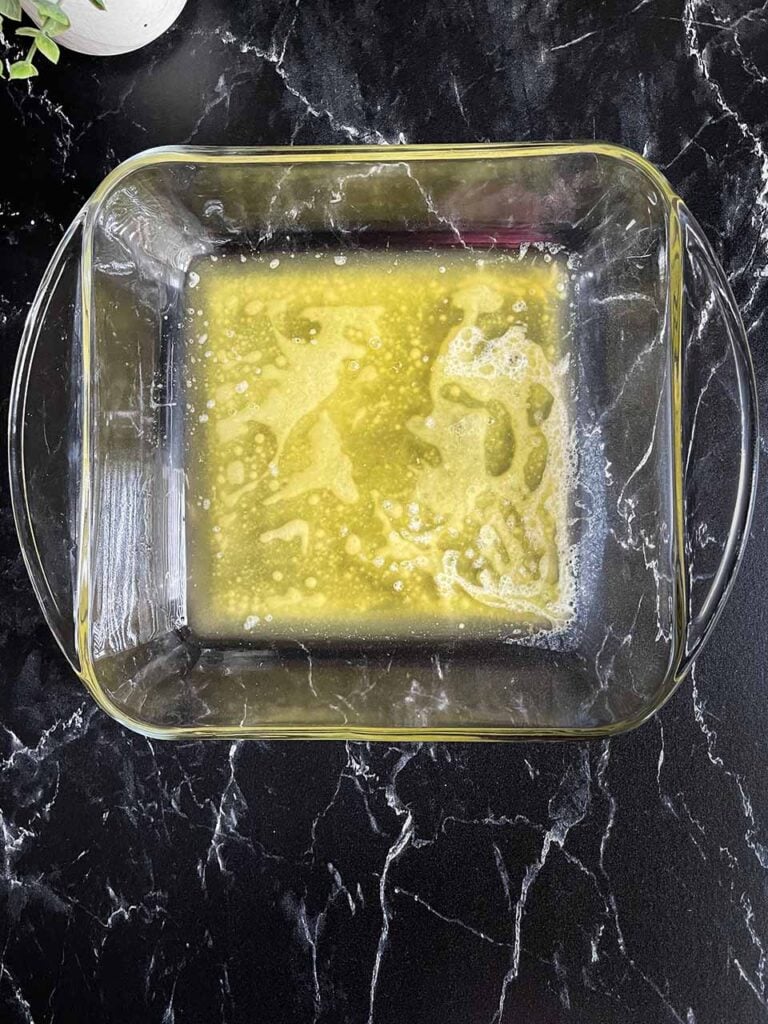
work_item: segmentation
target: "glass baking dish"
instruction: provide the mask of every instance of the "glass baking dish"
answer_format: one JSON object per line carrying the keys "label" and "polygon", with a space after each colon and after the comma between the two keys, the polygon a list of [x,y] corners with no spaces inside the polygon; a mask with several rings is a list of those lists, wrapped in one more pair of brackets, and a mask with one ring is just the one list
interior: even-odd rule
{"label": "glass baking dish", "polygon": [[[130,728],[155,737],[282,737],[429,740],[600,736],[634,727],[659,707],[686,673],[726,601],[747,536],[755,489],[757,427],[754,377],[744,330],[724,275],[695,221],[660,173],[640,156],[610,144],[563,144],[250,149],[168,148],[148,151],[120,165],[98,188],[59,244],[31,308],[17,362],[10,412],[10,464],[14,512],[24,558],[47,621],[72,666],[102,708]],[[551,480],[552,491],[505,547],[486,522],[472,584],[455,561],[478,553],[429,549],[423,557],[453,558],[455,574],[420,619],[400,604],[397,619],[376,612],[396,600],[345,595],[343,580],[326,584],[336,603],[327,614],[310,591],[289,591],[275,616],[247,615],[247,588],[237,591],[237,558],[257,574],[268,549],[253,541],[248,519],[230,519],[230,590],[202,557],[212,551],[194,473],[202,450],[217,458],[216,433],[206,449],[190,443],[204,418],[193,356],[208,334],[189,327],[214,318],[213,305],[200,310],[200,278],[220,259],[233,269],[206,301],[237,306],[241,289],[254,288],[254,307],[339,325],[340,307],[331,286],[321,315],[308,306],[332,264],[365,263],[371,295],[356,294],[347,358],[355,353],[352,331],[375,315],[385,267],[406,266],[409,300],[423,306],[434,268],[460,276],[485,266],[489,310],[516,281],[557,283],[556,356],[562,402],[559,432],[545,435],[569,454]],[[433,391],[457,448],[405,474],[450,490],[471,529],[477,508],[493,501],[498,531],[511,530],[512,442],[487,491],[471,489],[470,427],[494,422],[477,346],[530,364],[534,347],[510,349],[524,327],[482,328],[484,306],[469,329],[464,297],[463,329],[470,331],[469,393]],[[291,392],[301,450],[334,441],[333,407],[324,342],[314,349],[312,373]],[[325,467],[352,466],[346,484],[319,482],[314,505],[356,500],[355,465],[340,449]],[[502,398],[531,445],[539,444],[552,401],[525,426],[508,362]],[[538,514],[560,546],[559,567],[546,569],[534,536]],[[418,525],[399,526],[374,510],[393,543],[416,545]],[[708,487],[725,510],[716,531],[701,510]],[[272,307],[264,274],[282,261],[298,276],[276,278]],[[262,401],[238,436],[247,449],[253,443]],[[294,518],[282,539],[313,551]],[[711,409],[712,377],[727,378],[716,415]],[[484,557],[494,545],[507,561],[495,576]],[[418,430],[407,423],[389,423],[413,447]],[[534,555],[527,568],[513,565],[517,542]],[[261,269],[259,279],[237,278],[237,263]],[[535,590],[546,578],[558,592],[548,603]],[[553,298],[544,294],[538,315],[550,324]],[[269,501],[252,501],[244,515],[268,514]],[[211,394],[228,393],[224,376],[210,379]],[[713,436],[729,453],[710,461]],[[374,512],[356,510],[375,533]],[[237,388],[255,383],[252,369]]]}

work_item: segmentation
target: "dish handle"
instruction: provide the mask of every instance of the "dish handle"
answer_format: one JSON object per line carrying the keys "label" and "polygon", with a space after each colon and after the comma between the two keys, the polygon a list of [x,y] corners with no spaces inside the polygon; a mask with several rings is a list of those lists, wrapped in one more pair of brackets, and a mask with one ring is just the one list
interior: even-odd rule
{"label": "dish handle", "polygon": [[[721,613],[735,579],[747,541],[756,492],[758,451],[758,413],[756,383],[747,337],[733,294],[720,264],[702,230],[686,206],[680,201],[678,211],[685,262],[684,273],[685,305],[692,308],[697,333],[684,338],[682,357],[682,392],[684,396],[693,374],[691,352],[696,336],[704,333],[713,321],[725,336],[725,358],[731,357],[739,422],[738,437],[738,475],[734,488],[733,508],[718,563],[709,577],[706,591],[700,599],[694,595],[694,576],[690,568],[691,558],[686,559],[686,594],[689,613],[685,648],[676,675],[679,680],[689,671],[697,654],[711,633]],[[696,399],[688,442],[688,455],[684,455],[684,501],[686,524],[686,554],[692,553],[692,474],[689,470],[690,450],[697,428],[697,419],[704,395],[720,365],[710,361],[708,376]],[[697,285],[706,297],[704,305],[695,298]]]}
{"label": "dish handle", "polygon": [[8,445],[12,508],[22,553],[33,586],[47,622],[69,662],[79,670],[75,633],[78,486],[80,458],[79,391],[77,384],[80,367],[80,326],[79,277],[84,210],[80,212],[62,239],[47,268],[27,317],[15,368],[10,399]]}

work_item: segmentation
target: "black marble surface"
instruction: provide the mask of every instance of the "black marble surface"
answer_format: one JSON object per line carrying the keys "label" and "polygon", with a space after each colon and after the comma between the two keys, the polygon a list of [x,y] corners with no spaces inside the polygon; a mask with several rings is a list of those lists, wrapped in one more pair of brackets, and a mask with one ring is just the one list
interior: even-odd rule
{"label": "black marble surface", "polygon": [[[768,550],[761,495],[745,563],[728,607],[695,671],[657,717],[632,735],[593,744],[392,747],[349,743],[157,743],[129,734],[98,711],[69,671],[42,620],[21,562],[4,482],[0,499],[0,756],[0,1022],[19,1022],[371,1022],[656,1024],[747,1024],[768,1019],[768,811],[764,612]],[[31,83],[0,87],[4,158],[0,208],[0,302],[2,394],[7,395],[22,322],[44,266],[67,224],[106,172],[133,152],[161,143],[260,144],[599,138],[628,144],[659,164],[699,218],[722,258],[749,330],[762,399],[766,397],[765,309],[768,289],[768,10],[749,0],[634,0],[579,4],[566,0],[443,0],[439,2],[191,0],[173,31],[137,55],[101,60],[70,55]]]}

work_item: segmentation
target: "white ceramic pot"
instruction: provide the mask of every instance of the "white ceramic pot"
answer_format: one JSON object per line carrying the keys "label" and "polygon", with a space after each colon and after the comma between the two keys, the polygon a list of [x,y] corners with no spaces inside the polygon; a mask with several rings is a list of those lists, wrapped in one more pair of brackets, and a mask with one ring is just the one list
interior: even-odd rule
{"label": "white ceramic pot", "polygon": [[[137,49],[149,43],[168,29],[177,18],[186,4],[186,0],[105,0],[108,9],[100,11],[87,0],[64,0],[62,6],[71,20],[71,28],[54,38],[61,46],[77,52],[102,56],[126,53]],[[34,7],[29,0],[22,0],[22,5],[27,14],[37,22]]]}

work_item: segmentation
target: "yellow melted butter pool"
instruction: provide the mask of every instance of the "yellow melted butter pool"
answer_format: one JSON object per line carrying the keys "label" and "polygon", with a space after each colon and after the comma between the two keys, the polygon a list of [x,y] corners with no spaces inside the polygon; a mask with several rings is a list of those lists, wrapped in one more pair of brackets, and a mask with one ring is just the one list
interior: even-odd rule
{"label": "yellow melted butter pool", "polygon": [[189,276],[185,366],[187,586],[190,626],[202,637],[381,638],[392,636],[483,636],[530,624],[556,629],[572,616],[573,580],[567,522],[570,469],[566,334],[568,275],[563,257],[535,248],[497,253],[450,249],[422,252],[359,250],[199,261]]}

